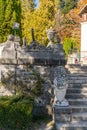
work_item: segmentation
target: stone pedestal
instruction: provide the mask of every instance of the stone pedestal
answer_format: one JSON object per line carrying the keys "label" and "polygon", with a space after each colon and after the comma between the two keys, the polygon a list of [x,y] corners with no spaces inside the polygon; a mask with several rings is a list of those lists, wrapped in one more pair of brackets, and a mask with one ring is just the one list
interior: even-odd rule
{"label": "stone pedestal", "polygon": [[71,120],[71,108],[69,106],[65,107],[59,107],[55,105],[54,108],[54,118],[55,124],[59,122],[70,122]]}

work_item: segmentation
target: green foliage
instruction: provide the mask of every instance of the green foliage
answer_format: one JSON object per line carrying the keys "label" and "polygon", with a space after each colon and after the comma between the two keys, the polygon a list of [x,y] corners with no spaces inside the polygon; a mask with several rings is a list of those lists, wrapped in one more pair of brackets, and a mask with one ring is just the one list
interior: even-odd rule
{"label": "green foliage", "polygon": [[43,86],[42,84],[44,81],[43,80],[38,73],[36,73],[33,69],[33,73],[37,79],[37,81],[35,85],[35,86],[34,90],[33,88],[31,92],[36,96],[40,96],[42,94],[42,90]]}
{"label": "green foliage", "polygon": [[35,0],[22,0],[22,10],[26,12],[26,11],[30,11],[30,12],[34,11],[35,6],[34,1]]}
{"label": "green foliage", "polygon": [[70,38],[66,38],[63,44],[63,46],[65,51],[66,57],[68,55],[69,51],[76,47],[76,42]]}
{"label": "green foliage", "polygon": [[23,17],[22,22],[22,26],[23,36],[25,36],[26,37],[28,42],[31,42],[32,38],[31,37],[31,28],[34,28],[35,32],[35,36],[36,40],[40,42],[41,44],[42,42],[42,38],[44,38],[44,42],[47,43],[46,28],[47,30],[50,26],[54,26],[55,22],[55,20],[54,16],[56,11],[57,1],[55,0],[47,0],[46,2],[43,0],[38,1],[40,2],[39,7],[38,9],[34,9],[34,11],[30,12],[32,11],[28,11],[24,10],[23,9],[22,7],[23,13],[22,12]]}
{"label": "green foliage", "polygon": [[62,9],[64,8],[65,4],[65,0],[59,0],[59,8]]}
{"label": "green foliage", "polygon": [[75,8],[76,6],[77,8],[77,4],[78,0],[60,0],[59,4],[60,6],[60,8],[64,14],[68,13],[70,10]]}
{"label": "green foliage", "polygon": [[7,130],[11,130],[9,129],[14,130],[14,129],[17,130],[24,130],[29,127],[29,126],[31,122],[32,117],[33,103],[33,99],[29,98],[31,97],[19,96],[14,96],[10,97],[4,96],[6,97],[1,97],[0,100],[0,128],[6,128]]}
{"label": "green foliage", "polygon": [[[6,41],[7,36],[12,33],[14,33],[14,30],[12,29],[14,22],[22,23],[21,22],[21,5],[20,0],[0,0],[0,42],[2,42]],[[19,33],[17,34],[21,36],[22,35],[21,32],[21,28],[20,26],[20,31],[16,32]]]}

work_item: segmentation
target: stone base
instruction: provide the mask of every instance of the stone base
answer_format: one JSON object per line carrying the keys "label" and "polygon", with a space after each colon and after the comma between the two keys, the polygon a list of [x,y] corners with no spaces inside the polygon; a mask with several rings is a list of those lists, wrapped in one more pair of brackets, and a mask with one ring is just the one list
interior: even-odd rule
{"label": "stone base", "polygon": [[64,100],[60,102],[58,101],[54,104],[59,107],[63,107],[64,105],[64,107],[69,106],[69,104],[67,100],[65,98]]}
{"label": "stone base", "polygon": [[72,111],[70,107],[69,106],[65,107],[58,107],[56,104],[54,107],[54,119],[55,123],[60,122],[70,122],[71,120],[71,113]]}

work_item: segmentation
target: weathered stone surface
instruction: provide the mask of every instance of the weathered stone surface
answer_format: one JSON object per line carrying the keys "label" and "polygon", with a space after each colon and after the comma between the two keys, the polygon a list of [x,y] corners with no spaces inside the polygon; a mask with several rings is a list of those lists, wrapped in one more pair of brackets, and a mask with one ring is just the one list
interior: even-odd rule
{"label": "weathered stone surface", "polygon": [[10,89],[6,88],[2,85],[0,83],[0,96],[7,96],[5,95],[10,96],[12,96],[13,95],[13,91],[10,87]]}
{"label": "weathered stone surface", "polygon": [[70,106],[66,107],[62,107],[54,106],[54,113],[57,114],[71,114],[72,110]]}
{"label": "weathered stone surface", "polygon": [[68,106],[69,104],[67,100],[65,99],[66,91],[68,87],[68,81],[65,68],[62,66],[58,66],[60,67],[56,67],[54,73],[54,80],[53,81],[54,85],[54,89],[55,101],[55,105],[56,105],[61,107],[62,106]]}
{"label": "weathered stone surface", "polygon": [[60,123],[70,122],[71,120],[71,116],[72,110],[69,106],[67,107],[62,107],[54,106],[54,118],[55,122],[59,122],[57,123],[62,122]]}
{"label": "weathered stone surface", "polygon": [[12,42],[13,38],[12,39],[10,38],[9,40],[9,37],[6,43],[4,43],[4,47],[2,46],[1,45],[2,50],[1,48],[0,64],[6,64],[4,63],[8,64],[9,63],[10,65],[12,61],[13,65],[14,63],[15,65],[14,60],[18,60],[18,64],[34,64],[38,65],[36,64],[41,65],[65,65],[66,63],[65,57],[62,45],[60,44],[54,44],[54,48],[46,48],[45,46],[41,46],[36,42],[35,41],[33,42],[29,45],[21,47],[20,46],[17,40],[16,42],[14,38],[14,42],[13,40]]}
{"label": "weathered stone surface", "polygon": [[55,122],[70,122],[71,120],[71,115],[69,114],[57,114],[59,115],[55,115]]}
{"label": "weathered stone surface", "polygon": [[[54,98],[52,85],[53,85],[54,72],[54,68],[57,66],[62,65],[64,66],[66,63],[64,52],[63,48],[61,44],[56,44],[51,47],[47,47],[39,45],[33,38],[33,41],[29,44],[31,45],[22,45],[24,46],[20,47],[20,39],[18,38],[15,39],[15,37],[11,35],[8,38],[7,42],[6,42],[2,45],[0,45],[0,81],[7,87],[8,91],[10,86],[12,88],[10,91],[15,94],[16,89],[15,88],[16,85],[17,89],[21,89],[21,91],[25,94],[29,94],[32,90],[32,93],[35,94],[35,91],[33,91],[37,85],[38,87],[37,91],[38,90],[41,89],[38,96],[36,94],[35,97],[35,105],[36,109],[40,109],[39,113],[43,114],[48,112],[49,114],[52,113],[52,109],[53,101]],[[39,85],[41,85],[41,88],[39,88]]]}
{"label": "weathered stone surface", "polygon": [[[71,117],[70,115],[71,119],[69,123],[67,120],[63,122],[60,118],[59,120],[59,117],[63,117],[61,115],[61,114],[66,115],[67,113],[67,111],[66,111],[63,113],[63,111],[58,109],[59,108],[55,108],[56,124],[56,129],[59,130],[86,130],[87,128],[87,85],[86,81],[87,75],[87,66],[73,65],[67,65],[68,70],[67,73],[68,71],[69,83],[69,87],[67,92],[67,96],[66,97],[69,102],[70,106],[69,107],[71,111]],[[66,117],[62,118],[65,119],[69,118],[70,117],[64,118]],[[60,115],[61,116],[58,117],[59,113]],[[62,121],[60,122],[59,122],[60,120]]]}

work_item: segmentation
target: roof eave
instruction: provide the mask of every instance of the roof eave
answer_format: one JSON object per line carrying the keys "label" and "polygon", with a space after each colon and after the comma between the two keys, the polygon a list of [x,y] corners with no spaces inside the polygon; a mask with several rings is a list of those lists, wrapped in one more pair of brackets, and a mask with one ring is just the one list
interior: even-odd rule
{"label": "roof eave", "polygon": [[87,3],[80,11],[78,15],[79,15],[81,18],[83,13],[87,13]]}

